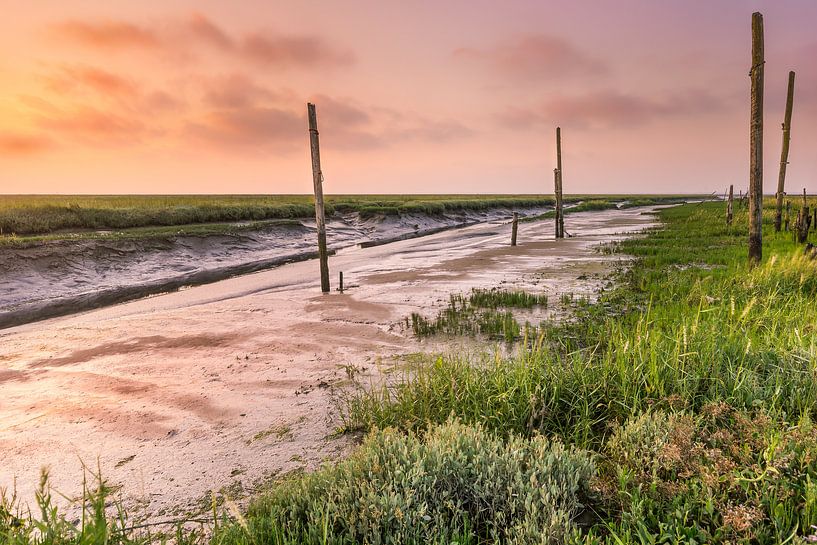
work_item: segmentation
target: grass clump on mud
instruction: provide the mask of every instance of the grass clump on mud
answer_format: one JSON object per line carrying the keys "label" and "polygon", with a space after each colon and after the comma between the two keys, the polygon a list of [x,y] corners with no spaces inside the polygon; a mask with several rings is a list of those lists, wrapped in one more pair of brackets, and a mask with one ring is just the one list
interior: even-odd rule
{"label": "grass clump on mud", "polygon": [[422,338],[440,334],[474,336],[478,334],[494,339],[502,339],[511,343],[523,334],[535,337],[537,329],[528,322],[521,326],[512,312],[506,309],[529,309],[535,307],[547,307],[548,297],[543,294],[531,294],[526,292],[496,289],[473,289],[467,297],[457,293],[450,296],[449,305],[439,313],[435,319],[430,320],[418,313],[412,313],[411,317],[406,319],[406,326],[411,328],[415,336]]}

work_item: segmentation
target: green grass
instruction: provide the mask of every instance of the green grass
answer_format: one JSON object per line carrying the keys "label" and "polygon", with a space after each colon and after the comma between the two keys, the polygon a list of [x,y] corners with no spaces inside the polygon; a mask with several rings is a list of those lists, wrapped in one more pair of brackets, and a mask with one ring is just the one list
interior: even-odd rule
{"label": "green grass", "polygon": [[497,289],[473,289],[467,297],[459,294],[449,296],[449,306],[439,312],[436,318],[431,320],[418,313],[412,313],[411,317],[406,319],[406,328],[410,327],[414,334],[419,338],[441,334],[450,335],[482,335],[490,339],[500,339],[511,342],[520,338],[523,334],[528,337],[536,335],[536,327],[527,322],[522,326],[508,309],[516,308],[529,309],[535,307],[547,307],[548,301],[547,295]]}
{"label": "green grass", "polygon": [[[752,269],[747,264],[747,209],[737,206],[733,226],[724,225],[724,203],[687,204],[660,212],[664,225],[616,247],[638,259],[597,302],[577,305],[573,321],[540,327],[535,342],[522,343],[514,356],[472,357],[462,353],[417,362],[387,385],[353,392],[346,400],[343,416],[346,431],[365,430],[369,436],[353,457],[307,475],[293,477],[254,500],[246,513],[233,512],[217,527],[212,543],[221,545],[275,543],[530,543],[639,544],[676,543],[757,544],[804,543],[817,525],[817,302],[817,262],[808,259],[789,233],[771,231],[772,209],[768,201],[764,213],[764,261]],[[458,307],[508,312],[530,301],[518,293],[497,291],[457,297]],[[44,519],[35,517],[19,524],[26,528]]]}
{"label": "green grass", "polygon": [[[67,195],[0,195],[0,243],[21,243],[21,239],[33,237],[65,238],[88,235],[89,231],[119,231],[150,227],[158,231],[135,231],[130,236],[147,236],[173,233],[173,227],[184,226],[186,231],[203,224],[227,224],[209,227],[210,231],[223,232],[236,222],[262,222],[267,220],[306,219],[314,216],[313,198],[309,195],[210,195],[196,196],[174,195],[117,195],[101,196]],[[328,195],[326,199],[326,210],[329,215],[335,212],[358,212],[365,217],[414,213],[437,214],[490,209],[501,206],[516,208],[553,205],[553,197],[536,195]],[[579,195],[566,198],[571,202],[587,199]],[[117,236],[107,233],[95,233],[96,237]],[[621,200],[625,197],[610,197]]]}
{"label": "green grass", "polygon": [[771,233],[771,208],[766,208],[765,261],[751,271],[746,262],[746,209],[738,209],[733,227],[725,226],[722,202],[671,208],[660,213],[667,226],[620,245],[622,250],[639,257],[639,262],[620,278],[621,287],[603,296],[598,303],[579,307],[577,320],[543,329],[539,340],[515,357],[474,361],[467,356],[450,356],[414,369],[394,385],[361,393],[349,402],[346,424],[351,429],[388,426],[421,432],[454,416],[510,436],[548,435],[595,454],[600,462],[589,507],[601,519],[584,530],[582,540],[591,543],[779,543],[812,533],[810,526],[817,523],[817,436],[811,423],[817,415],[817,308],[817,264],[805,258],[788,233]]}

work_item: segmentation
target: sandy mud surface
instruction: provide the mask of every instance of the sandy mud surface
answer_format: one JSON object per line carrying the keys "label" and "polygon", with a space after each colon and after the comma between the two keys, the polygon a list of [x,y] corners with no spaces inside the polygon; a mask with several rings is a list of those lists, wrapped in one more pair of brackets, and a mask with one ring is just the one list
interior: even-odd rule
{"label": "sandy mud surface", "polygon": [[385,367],[400,364],[400,356],[444,345],[417,341],[401,324],[414,311],[433,317],[453,292],[466,292],[473,287],[518,287],[548,293],[555,302],[561,293],[588,294],[596,290],[617,257],[599,254],[593,247],[650,226],[655,220],[642,209],[570,214],[567,229],[577,237],[554,241],[552,221],[519,224],[519,247],[509,247],[510,224],[483,224],[369,248],[348,248],[329,259],[334,289],[338,271],[344,271],[347,292],[320,295],[317,263],[312,260],[89,312],[0,330],[0,487],[15,487],[22,498],[31,500],[41,466],[50,467],[54,488],[71,497],[80,491],[83,464],[100,469],[111,483],[121,486],[121,498],[144,513],[172,515],[196,510],[213,490],[229,487],[234,497],[251,491],[263,479],[302,467],[308,469],[344,454],[352,439],[331,437],[338,423],[335,391],[349,383],[349,373],[364,381],[375,380]]}
{"label": "sandy mud surface", "polygon": [[[229,234],[202,236],[167,236],[142,239],[65,240],[48,242],[25,248],[4,248],[0,255],[0,329],[37,320],[97,308],[191,285],[198,285],[314,257],[316,231],[313,221],[270,223],[262,228]],[[425,214],[379,215],[363,218],[357,213],[336,213],[328,218],[327,227],[330,251],[357,245],[370,246],[385,242],[421,236],[452,227],[507,220],[514,210],[498,207],[489,210],[429,215]],[[542,214],[547,208],[532,207],[519,210],[522,216]]]}

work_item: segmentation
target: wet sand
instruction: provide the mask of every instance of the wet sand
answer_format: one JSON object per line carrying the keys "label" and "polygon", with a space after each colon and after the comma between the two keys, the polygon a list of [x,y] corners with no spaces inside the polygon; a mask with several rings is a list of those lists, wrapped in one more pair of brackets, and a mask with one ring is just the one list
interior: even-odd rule
{"label": "wet sand", "polygon": [[101,467],[104,477],[120,487],[126,503],[147,513],[168,515],[195,510],[212,490],[230,486],[232,495],[250,492],[256,483],[277,474],[335,459],[351,446],[351,437],[331,438],[338,423],[335,390],[349,383],[348,372],[354,368],[363,381],[376,380],[384,367],[400,364],[399,355],[454,345],[434,341],[418,342],[401,324],[414,311],[433,317],[452,293],[500,286],[548,293],[555,302],[561,293],[592,294],[619,257],[600,254],[593,247],[650,226],[655,220],[643,208],[572,214],[567,218],[568,230],[577,237],[554,241],[552,221],[519,224],[519,247],[509,247],[510,224],[483,224],[375,247],[344,249],[329,260],[334,289],[338,271],[343,271],[347,292],[320,295],[316,261],[292,263],[274,269],[88,312],[0,331],[0,487],[16,487],[22,499],[31,500],[41,466],[50,467],[54,488],[70,496],[80,492],[83,462],[91,468]]}

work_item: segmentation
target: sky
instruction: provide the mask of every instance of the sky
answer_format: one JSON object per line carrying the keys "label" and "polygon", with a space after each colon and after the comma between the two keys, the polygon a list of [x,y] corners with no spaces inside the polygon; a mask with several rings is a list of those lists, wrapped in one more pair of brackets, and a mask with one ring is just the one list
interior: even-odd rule
{"label": "sky", "polygon": [[544,0],[301,0],[290,2],[259,0],[165,0],[156,3],[115,0],[0,0],[4,15],[0,31],[0,193],[309,193],[312,185],[305,103],[317,105],[326,193],[552,193],[556,126],[562,126],[565,193],[723,193],[731,183],[737,192],[748,187],[748,127],[751,12],[762,11],[765,20],[766,64],[764,188],[775,192],[788,70],[797,71],[788,191],[817,192],[817,5],[814,0],[573,0],[569,2]]}

